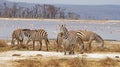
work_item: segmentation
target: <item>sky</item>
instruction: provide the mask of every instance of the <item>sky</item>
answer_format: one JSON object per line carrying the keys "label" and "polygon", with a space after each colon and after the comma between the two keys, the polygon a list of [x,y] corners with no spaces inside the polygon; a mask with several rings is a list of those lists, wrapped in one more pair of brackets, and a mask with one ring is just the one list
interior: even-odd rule
{"label": "sky", "polygon": [[120,5],[120,0],[9,0],[7,1],[21,2],[34,3],[47,4],[66,4],[79,5]]}

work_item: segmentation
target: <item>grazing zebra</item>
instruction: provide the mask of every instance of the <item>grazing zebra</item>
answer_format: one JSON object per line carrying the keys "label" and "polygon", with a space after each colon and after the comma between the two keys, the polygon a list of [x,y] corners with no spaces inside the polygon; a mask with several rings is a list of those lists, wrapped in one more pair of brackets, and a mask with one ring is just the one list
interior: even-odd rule
{"label": "grazing zebra", "polygon": [[75,31],[68,31],[65,25],[60,25],[60,33],[62,33],[63,37],[62,35],[63,42],[62,43],[64,47],[64,53],[65,51],[64,55],[66,55],[66,51],[68,47],[70,51],[69,54],[74,54],[74,50],[76,43],[80,42],[79,43],[80,46],[81,44],[81,49],[80,49],[83,54],[83,51],[84,45],[81,38],[77,36],[77,32]]}
{"label": "grazing zebra", "polygon": [[15,44],[16,39],[17,40],[17,44],[22,44],[24,38],[23,35],[22,29],[17,29],[13,31],[12,36],[12,42],[11,40],[12,48]]}
{"label": "grazing zebra", "polygon": [[28,39],[27,44],[26,42],[27,46],[29,42],[32,41],[33,41],[33,51],[35,48],[35,41],[39,41],[40,45],[40,49],[39,50],[43,49],[42,48],[42,41],[44,38],[46,45],[46,49],[48,52],[48,42],[49,44],[48,36],[47,32],[43,29],[33,30],[27,29],[23,29],[24,33],[24,34]]}
{"label": "grazing zebra", "polygon": [[[89,45],[89,49],[91,49],[91,44],[93,40],[97,41],[99,43],[99,47],[102,48],[104,47],[104,40],[101,38],[103,37],[101,37],[97,34],[91,31],[82,30],[78,30],[77,33],[78,31],[78,36],[84,41],[88,41]],[[82,34],[85,36],[81,36],[81,35]],[[80,34],[79,33],[82,33]]]}

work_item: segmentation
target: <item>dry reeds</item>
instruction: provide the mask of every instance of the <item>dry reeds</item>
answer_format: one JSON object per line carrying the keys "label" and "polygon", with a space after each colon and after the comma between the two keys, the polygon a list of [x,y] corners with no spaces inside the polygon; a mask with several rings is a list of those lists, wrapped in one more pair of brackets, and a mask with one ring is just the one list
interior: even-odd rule
{"label": "dry reeds", "polygon": [[0,52],[2,52],[10,50],[10,48],[4,40],[0,40]]}
{"label": "dry reeds", "polygon": [[119,67],[119,65],[117,61],[111,58],[107,57],[107,58],[100,60],[100,62],[101,66],[106,67]]}
{"label": "dry reeds", "polygon": [[24,60],[20,60],[14,61],[18,63],[17,67],[43,67],[43,63],[39,60],[34,60],[28,59],[30,60],[26,59]]}
{"label": "dry reeds", "polygon": [[0,41],[0,47],[7,47],[8,46],[6,42],[1,40]]}
{"label": "dry reeds", "polygon": [[84,58],[74,58],[69,60],[67,61],[69,62],[67,62],[69,66],[70,67],[88,67],[87,60]]}
{"label": "dry reeds", "polygon": [[57,59],[52,59],[48,60],[44,66],[45,67],[62,67],[60,64],[59,60]]}

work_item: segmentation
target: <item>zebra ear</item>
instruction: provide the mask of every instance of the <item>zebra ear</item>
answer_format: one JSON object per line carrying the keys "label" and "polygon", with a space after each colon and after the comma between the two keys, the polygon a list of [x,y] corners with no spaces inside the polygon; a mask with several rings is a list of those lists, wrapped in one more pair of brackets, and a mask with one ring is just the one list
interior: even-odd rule
{"label": "zebra ear", "polygon": [[63,24],[59,24],[59,27],[63,27],[65,25]]}

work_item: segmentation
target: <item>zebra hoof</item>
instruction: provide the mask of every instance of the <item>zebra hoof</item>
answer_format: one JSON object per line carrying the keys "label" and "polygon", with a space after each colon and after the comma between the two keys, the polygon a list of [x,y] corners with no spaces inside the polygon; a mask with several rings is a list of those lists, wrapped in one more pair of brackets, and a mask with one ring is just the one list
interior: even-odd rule
{"label": "zebra hoof", "polygon": [[73,54],[74,56],[74,51]]}
{"label": "zebra hoof", "polygon": [[83,54],[85,52],[80,52],[80,54]]}
{"label": "zebra hoof", "polygon": [[38,50],[41,51],[41,49]]}
{"label": "zebra hoof", "polygon": [[66,55],[66,53],[63,54]]}
{"label": "zebra hoof", "polygon": [[69,52],[69,55],[71,55],[71,52]]}

